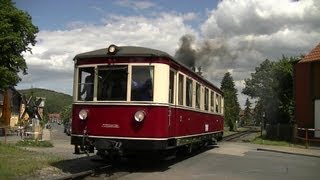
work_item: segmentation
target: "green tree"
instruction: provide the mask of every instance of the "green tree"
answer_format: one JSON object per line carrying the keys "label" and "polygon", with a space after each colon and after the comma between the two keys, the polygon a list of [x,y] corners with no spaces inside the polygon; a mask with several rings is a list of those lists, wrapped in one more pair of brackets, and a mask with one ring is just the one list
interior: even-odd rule
{"label": "green tree", "polygon": [[62,113],[61,111],[61,116],[63,124],[64,124],[70,121],[72,113],[72,105],[68,105],[64,106]]}
{"label": "green tree", "polygon": [[259,99],[256,103],[256,104],[253,111],[253,117],[255,125],[262,125],[260,124],[264,122],[263,119],[263,113],[264,113],[261,101]]}
{"label": "green tree", "polygon": [[230,131],[234,131],[234,123],[239,120],[240,105],[239,104],[237,97],[237,90],[235,89],[235,85],[232,77],[230,73],[228,71],[224,76],[221,83],[221,90],[222,90],[224,94],[224,98],[225,120],[227,124],[229,127]]}
{"label": "green tree", "polygon": [[252,118],[251,107],[251,103],[247,97],[245,104],[244,114],[243,118],[243,122],[241,122],[245,125],[249,125],[252,124]]}
{"label": "green tree", "polygon": [[34,46],[36,42],[36,33],[38,32],[38,28],[32,24],[31,17],[28,13],[21,10],[17,9],[11,1],[12,0],[0,0],[0,51],[0,90],[6,90],[8,87],[15,86],[21,79],[17,73],[21,72],[26,75],[27,71],[27,66],[25,60],[22,55],[22,53],[27,51],[31,52],[30,44]]}
{"label": "green tree", "polygon": [[284,56],[276,62],[273,62],[266,60],[260,64],[260,66],[256,68],[256,72],[251,74],[251,78],[245,80],[246,85],[242,92],[243,93],[253,98],[257,98],[261,105],[262,110],[265,114],[265,118],[267,122],[272,124],[281,123],[288,123],[292,119],[294,106],[293,91],[293,75],[294,65],[298,59],[293,57],[289,58]]}

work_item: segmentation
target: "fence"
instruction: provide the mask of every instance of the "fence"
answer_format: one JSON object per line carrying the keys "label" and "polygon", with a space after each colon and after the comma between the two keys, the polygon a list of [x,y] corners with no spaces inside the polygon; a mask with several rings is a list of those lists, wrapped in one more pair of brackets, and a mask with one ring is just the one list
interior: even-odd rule
{"label": "fence", "polygon": [[[305,141],[305,148],[308,148],[309,146],[309,142],[312,141],[320,142],[320,138],[310,138],[310,136],[309,132],[314,132],[315,135],[315,132],[320,131],[320,129],[308,128],[296,128],[297,130],[295,134],[295,138],[298,139]],[[305,132],[301,134],[304,134],[304,137],[301,137],[297,135],[299,134],[298,131],[303,131]]]}

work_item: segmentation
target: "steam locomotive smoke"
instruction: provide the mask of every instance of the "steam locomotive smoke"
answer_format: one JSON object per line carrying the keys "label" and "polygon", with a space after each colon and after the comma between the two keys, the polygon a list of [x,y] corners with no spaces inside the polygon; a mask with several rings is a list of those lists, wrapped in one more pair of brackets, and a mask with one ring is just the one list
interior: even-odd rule
{"label": "steam locomotive smoke", "polygon": [[180,44],[181,44],[179,48],[176,52],[175,55],[175,59],[176,59],[188,67],[192,68],[195,67],[196,53],[196,52],[191,46],[194,41],[194,37],[190,35],[185,35],[180,38]]}
{"label": "steam locomotive smoke", "polygon": [[180,62],[184,64],[190,68],[200,68],[207,72],[211,71],[211,75],[212,75],[219,70],[225,69],[232,68],[236,65],[235,60],[237,57],[237,52],[230,50],[226,42],[221,39],[209,39],[202,42],[198,43],[198,48],[196,49],[192,48],[192,46],[195,42],[194,36],[188,34],[180,37],[180,46],[175,54],[175,58]]}

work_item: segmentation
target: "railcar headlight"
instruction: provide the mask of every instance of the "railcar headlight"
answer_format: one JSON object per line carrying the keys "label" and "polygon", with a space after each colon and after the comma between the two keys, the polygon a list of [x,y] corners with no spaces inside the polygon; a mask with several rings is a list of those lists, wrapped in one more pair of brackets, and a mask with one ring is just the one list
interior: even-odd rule
{"label": "railcar headlight", "polygon": [[114,55],[115,54],[117,50],[117,46],[113,44],[109,46],[108,49],[108,53],[112,55]]}
{"label": "railcar headlight", "polygon": [[144,120],[145,116],[146,115],[144,111],[140,110],[141,111],[137,111],[134,115],[134,117],[135,121],[140,122],[142,122]]}
{"label": "railcar headlight", "polygon": [[83,120],[87,119],[88,114],[88,110],[86,109],[82,109],[79,113],[79,117],[82,121]]}

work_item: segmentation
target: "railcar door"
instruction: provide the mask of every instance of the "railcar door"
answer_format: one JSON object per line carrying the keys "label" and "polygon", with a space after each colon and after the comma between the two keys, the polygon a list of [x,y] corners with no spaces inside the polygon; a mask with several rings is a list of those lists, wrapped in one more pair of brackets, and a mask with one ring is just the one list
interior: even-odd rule
{"label": "railcar door", "polygon": [[176,71],[175,71],[172,69],[170,69],[169,82],[169,101],[168,118],[168,124],[169,136],[171,137],[175,136],[176,124],[176,105]]}

